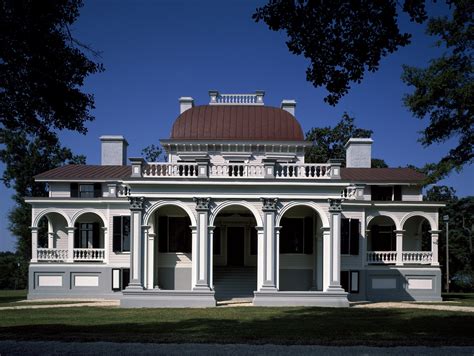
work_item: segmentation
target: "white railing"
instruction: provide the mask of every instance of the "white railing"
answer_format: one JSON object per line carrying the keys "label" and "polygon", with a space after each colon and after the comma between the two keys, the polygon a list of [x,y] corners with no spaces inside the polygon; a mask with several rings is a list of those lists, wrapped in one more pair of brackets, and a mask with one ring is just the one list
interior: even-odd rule
{"label": "white railing", "polygon": [[264,92],[258,92],[254,94],[221,94],[214,92],[210,94],[210,104],[215,105],[263,105],[263,100]]}
{"label": "white railing", "polygon": [[396,263],[397,257],[397,252],[395,251],[368,251],[367,254],[367,263],[372,264],[392,264]]}
{"label": "white railing", "polygon": [[402,261],[403,263],[414,264],[431,264],[433,255],[431,251],[403,251],[402,254]]}
{"label": "white railing", "polygon": [[47,248],[38,248],[37,251],[37,257],[38,261],[63,261],[67,259],[68,257],[68,250],[61,249]]}
{"label": "white railing", "polygon": [[280,164],[275,167],[275,174],[276,178],[283,178],[306,179],[327,179],[332,178],[330,174],[331,170],[330,164]]}
{"label": "white railing", "polygon": [[240,164],[218,164],[210,166],[210,177],[223,178],[247,177],[254,178],[264,178],[264,165]]}
{"label": "white railing", "polygon": [[198,168],[197,164],[191,163],[179,163],[175,164],[171,163],[149,163],[143,167],[143,176],[146,177],[198,177]]}
{"label": "white railing", "polygon": [[73,251],[73,257],[74,261],[103,261],[105,258],[105,249],[91,248],[74,248]]}
{"label": "white railing", "polygon": [[341,198],[345,199],[352,200],[356,199],[357,188],[349,186],[341,191]]}

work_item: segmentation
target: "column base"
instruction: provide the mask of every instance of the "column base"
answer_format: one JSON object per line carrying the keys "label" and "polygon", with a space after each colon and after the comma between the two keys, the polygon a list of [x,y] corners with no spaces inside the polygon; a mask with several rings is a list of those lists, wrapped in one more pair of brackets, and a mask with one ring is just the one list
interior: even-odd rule
{"label": "column base", "polygon": [[215,307],[216,303],[213,291],[174,290],[129,290],[125,289],[120,300],[120,307],[129,308],[196,308]]}
{"label": "column base", "polygon": [[328,285],[327,291],[333,293],[346,293],[344,289],[339,285],[330,285],[329,287]]}
{"label": "column base", "polygon": [[144,288],[140,283],[136,282],[131,282],[125,289],[125,291],[139,291],[144,290]]}
{"label": "column base", "polygon": [[295,291],[280,291],[274,292],[262,291],[254,292],[253,306],[258,306],[309,306],[332,307],[348,307],[349,305],[346,292],[324,292],[302,291],[301,292]]}
{"label": "column base", "polygon": [[191,289],[194,291],[211,291],[211,289],[209,285],[205,284],[197,284]]}

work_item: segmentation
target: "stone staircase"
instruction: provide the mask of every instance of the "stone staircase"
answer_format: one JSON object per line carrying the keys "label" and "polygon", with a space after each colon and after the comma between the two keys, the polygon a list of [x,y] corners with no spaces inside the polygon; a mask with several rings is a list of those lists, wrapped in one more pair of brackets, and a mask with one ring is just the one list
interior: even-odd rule
{"label": "stone staircase", "polygon": [[247,301],[251,301],[253,297],[253,293],[257,287],[257,269],[254,267],[214,267],[213,278],[214,281],[215,297],[217,301],[236,300]]}

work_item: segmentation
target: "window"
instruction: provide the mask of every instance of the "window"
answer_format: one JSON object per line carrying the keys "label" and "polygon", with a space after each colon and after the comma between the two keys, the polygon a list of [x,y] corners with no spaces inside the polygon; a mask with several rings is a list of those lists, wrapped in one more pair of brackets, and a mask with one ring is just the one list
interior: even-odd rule
{"label": "window", "polygon": [[379,186],[373,185],[375,186],[371,186],[371,200],[376,201],[402,201],[402,190],[400,185],[392,186]]}
{"label": "window", "polygon": [[305,218],[282,218],[281,224],[282,228],[280,232],[280,253],[285,254],[313,254],[313,217],[307,217]]}
{"label": "window", "polygon": [[340,280],[341,286],[346,292],[351,293],[359,293],[359,271],[341,271],[340,276]]}
{"label": "window", "polygon": [[216,255],[221,255],[221,229],[220,227],[216,227],[214,230],[213,235],[213,254]]}
{"label": "window", "polygon": [[341,221],[341,254],[346,255],[358,255],[359,253],[359,219],[352,219],[342,218]]}
{"label": "window", "polygon": [[160,216],[158,219],[158,230],[159,234],[158,238],[159,252],[163,253],[170,252],[190,253],[192,249],[192,239],[191,235],[190,222],[188,217],[174,217]]}
{"label": "window", "polygon": [[124,289],[129,285],[130,277],[130,269],[126,269],[126,268],[122,269],[118,268],[116,269],[112,269],[112,290],[117,291],[123,290]]}
{"label": "window", "polygon": [[71,197],[87,198],[102,197],[102,187],[101,183],[89,183],[85,184],[71,183],[70,185],[70,189]]}
{"label": "window", "polygon": [[100,227],[99,223],[75,223],[75,239],[74,244],[75,248],[100,248]]}
{"label": "window", "polygon": [[113,216],[113,252],[130,252],[130,216]]}

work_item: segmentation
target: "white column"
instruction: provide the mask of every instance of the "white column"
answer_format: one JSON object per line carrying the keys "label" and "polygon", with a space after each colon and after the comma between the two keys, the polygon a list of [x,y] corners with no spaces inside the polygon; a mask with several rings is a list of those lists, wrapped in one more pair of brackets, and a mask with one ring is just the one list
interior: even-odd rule
{"label": "white column", "polygon": [[276,253],[275,251],[276,257],[276,287],[279,291],[280,273],[280,267],[279,269],[280,263],[280,234],[281,226],[277,226],[276,228],[275,226],[275,239]]}
{"label": "white column", "polygon": [[209,285],[212,290],[214,290],[213,277],[213,254],[214,256],[213,249],[213,237],[215,226],[208,226],[209,236],[209,252],[210,250],[209,259],[209,264],[210,268],[209,275]]}
{"label": "white column", "polygon": [[109,241],[109,236],[107,227],[102,227],[103,234],[104,240],[104,263],[109,263],[109,254],[110,250]]}
{"label": "white column", "polygon": [[257,290],[260,290],[262,288],[264,279],[264,257],[263,259],[264,251],[264,227],[256,226],[258,227],[255,227],[257,231]]}
{"label": "white column", "polygon": [[73,256],[74,248],[74,240],[75,232],[76,228],[73,226],[69,227],[67,227],[68,238],[67,242],[68,246],[67,262],[71,263],[74,262],[74,254]]}
{"label": "white column", "polygon": [[153,233],[148,233],[147,249],[148,253],[147,260],[147,289],[153,289],[155,286],[154,281],[155,273],[155,234]]}
{"label": "white column", "polygon": [[[195,239],[195,244],[193,244],[193,271],[194,279],[193,290],[210,290],[210,284],[209,286],[210,278],[209,274],[210,268],[209,264],[210,262],[210,253],[209,248],[208,219],[210,198],[194,198],[196,204],[197,218],[198,216],[197,225],[197,233]],[[195,257],[197,261],[194,261]]]}
{"label": "white column", "polygon": [[403,251],[403,236],[404,230],[394,230],[394,231],[396,234],[396,265],[399,266],[403,265],[403,255],[402,257]]}
{"label": "white column", "polygon": [[142,245],[142,270],[143,286],[148,289],[148,281],[149,265],[148,234],[148,233],[150,226],[148,226],[142,225],[142,234],[143,238]]}
{"label": "white column", "polygon": [[277,291],[276,280],[276,255],[275,218],[277,199],[272,199],[262,198],[263,206],[264,223],[263,254],[263,282],[261,290],[270,291]]}
{"label": "white column", "polygon": [[38,237],[38,227],[31,227],[31,241],[32,253],[31,262],[33,262],[33,263],[38,261],[37,257]]}
{"label": "white column", "polygon": [[442,232],[439,230],[432,230],[430,231],[431,235],[431,242],[432,260],[431,265],[434,266],[439,266],[438,253],[438,244],[439,234]]}
{"label": "white column", "polygon": [[340,284],[340,269],[341,264],[340,251],[341,225],[341,219],[342,207],[340,199],[329,199],[330,207],[329,206],[330,220],[331,227],[330,230],[331,239],[330,246],[331,250],[330,254],[331,258],[330,265],[330,280],[329,289],[332,291],[343,291]]}
{"label": "white column", "polygon": [[144,198],[142,197],[129,197],[131,214],[130,224],[131,244],[131,251],[130,255],[131,259],[130,268],[130,272],[131,278],[127,290],[143,290],[142,269],[143,269],[142,251],[143,247],[142,244],[142,213]]}
{"label": "white column", "polygon": [[323,268],[323,291],[327,291],[329,287],[331,278],[331,265],[332,267],[331,260],[332,260],[331,255],[331,235],[329,227],[323,227],[322,230],[323,234],[322,238]]}

